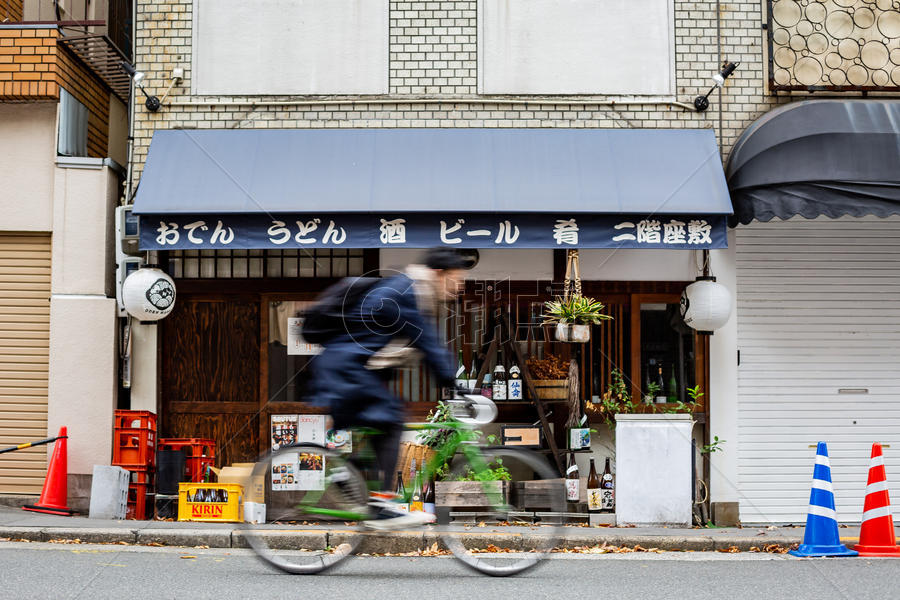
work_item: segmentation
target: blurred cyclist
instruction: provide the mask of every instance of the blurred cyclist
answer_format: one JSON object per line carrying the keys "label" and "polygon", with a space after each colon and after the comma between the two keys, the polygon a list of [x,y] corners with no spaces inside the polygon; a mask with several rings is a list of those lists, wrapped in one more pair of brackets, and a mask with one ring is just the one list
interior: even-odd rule
{"label": "blurred cyclist", "polygon": [[[434,521],[434,515],[422,512],[407,512],[399,509],[393,500],[397,496],[390,491],[406,414],[405,401],[391,393],[388,387],[396,368],[413,366],[421,357],[435,375],[439,386],[450,387],[454,384],[452,357],[437,336],[435,321],[439,304],[457,294],[463,281],[464,269],[471,268],[471,260],[452,248],[433,248],[425,253],[420,264],[409,265],[404,272],[380,280],[360,294],[361,298],[343,306],[344,327],[330,339],[314,362],[317,395],[316,402],[326,404],[330,409],[334,428],[370,427],[383,433],[370,437],[383,491],[370,494],[371,519],[364,522],[370,528],[383,530],[407,527]],[[359,280],[351,285],[367,285]],[[353,296],[345,291],[345,298]]]}

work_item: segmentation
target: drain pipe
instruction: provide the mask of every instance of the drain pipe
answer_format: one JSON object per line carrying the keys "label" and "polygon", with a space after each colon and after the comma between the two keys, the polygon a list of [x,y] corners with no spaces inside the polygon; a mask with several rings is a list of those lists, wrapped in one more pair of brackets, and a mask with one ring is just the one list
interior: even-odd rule
{"label": "drain pipe", "polygon": [[[136,112],[134,99],[135,95],[135,84],[133,78],[129,78],[130,82],[129,89],[128,116],[127,159],[124,205],[129,205],[133,203],[132,195],[133,177],[134,147],[134,121]],[[131,41],[132,59],[132,64],[136,63],[137,37],[137,0],[132,0],[132,37]]]}

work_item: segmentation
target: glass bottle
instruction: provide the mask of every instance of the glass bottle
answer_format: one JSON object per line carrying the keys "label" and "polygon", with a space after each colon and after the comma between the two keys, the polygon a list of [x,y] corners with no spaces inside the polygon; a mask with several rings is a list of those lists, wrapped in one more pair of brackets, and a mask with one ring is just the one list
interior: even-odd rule
{"label": "glass bottle", "polygon": [[568,502],[578,502],[580,498],[580,491],[579,487],[580,481],[578,468],[573,454],[569,454],[568,465],[566,473],[566,478],[565,482],[566,486],[566,498]]}
{"label": "glass bottle", "polygon": [[407,498],[407,492],[403,480],[402,472],[398,470],[397,475],[396,501],[400,510],[408,510],[409,506]]}
{"label": "glass bottle", "polygon": [[602,493],[600,479],[596,471],[594,459],[591,457],[589,474],[587,482],[587,492],[588,508],[589,512],[599,512],[602,508]]}
{"label": "glass bottle", "polygon": [[466,371],[463,360],[463,353],[462,349],[458,349],[458,364],[455,376],[455,384],[458,390],[468,388],[468,381],[466,377]]}
{"label": "glass bottle", "polygon": [[611,471],[610,464],[610,458],[607,456],[603,474],[601,480],[602,502],[602,512],[614,512],[615,508],[615,488],[614,477]]}
{"label": "glass bottle", "polygon": [[509,371],[508,388],[508,392],[507,396],[508,400],[522,400],[523,396],[523,382],[521,376],[521,372],[517,364],[513,363]]}

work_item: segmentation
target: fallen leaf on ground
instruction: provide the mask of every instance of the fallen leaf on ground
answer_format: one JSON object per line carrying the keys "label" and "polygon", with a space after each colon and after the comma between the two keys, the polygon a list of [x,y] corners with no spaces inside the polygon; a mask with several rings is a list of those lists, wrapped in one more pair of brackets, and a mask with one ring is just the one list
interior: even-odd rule
{"label": "fallen leaf on ground", "polygon": [[207,545],[198,545],[193,547],[196,549],[209,549],[209,546]]}
{"label": "fallen leaf on ground", "polygon": [[73,539],[54,539],[48,540],[48,543],[61,544],[81,544],[82,542],[80,539],[77,538]]}
{"label": "fallen leaf on ground", "polygon": [[143,545],[147,546],[158,547],[162,547],[163,545],[162,543],[156,542],[148,542]]}
{"label": "fallen leaf on ground", "polygon": [[719,549],[715,550],[718,552],[725,553],[741,553],[740,549],[735,546],[731,546],[723,549]]}
{"label": "fallen leaf on ground", "polygon": [[197,557],[193,555],[181,555],[180,558],[183,559],[196,559]]}

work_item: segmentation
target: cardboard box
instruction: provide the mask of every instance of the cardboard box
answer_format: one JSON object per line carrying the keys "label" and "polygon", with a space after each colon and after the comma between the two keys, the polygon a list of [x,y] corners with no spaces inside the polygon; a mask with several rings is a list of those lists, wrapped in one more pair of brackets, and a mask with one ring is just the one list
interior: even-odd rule
{"label": "cardboard box", "polygon": [[254,463],[235,463],[231,465],[220,469],[212,469],[217,474],[219,483],[235,483],[243,486],[244,496],[244,502],[264,504],[265,500],[264,488],[265,484],[265,475],[260,475],[251,479],[251,475],[254,467]]}

